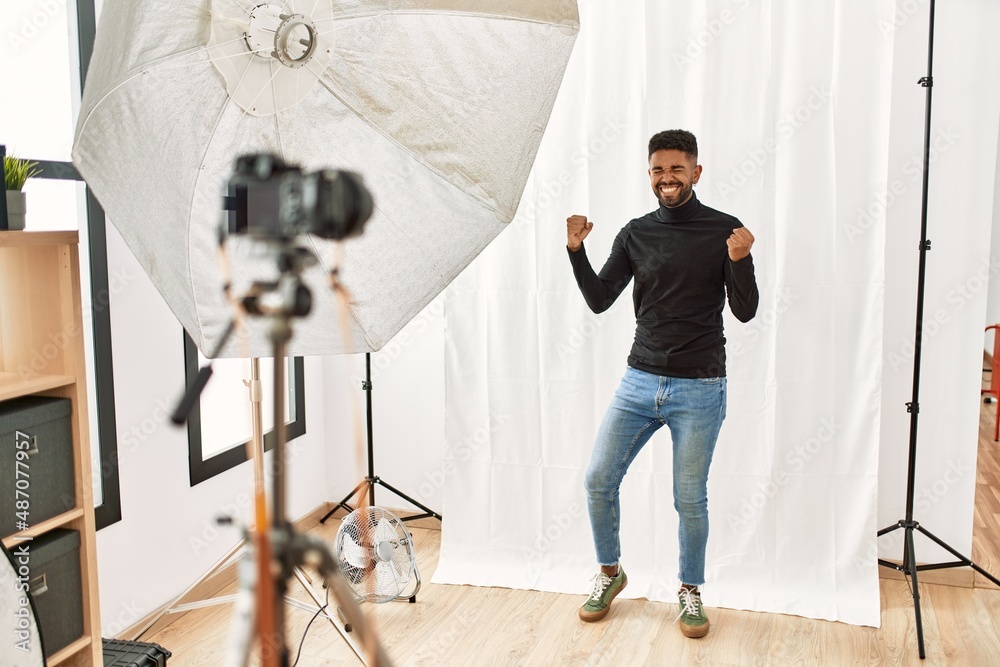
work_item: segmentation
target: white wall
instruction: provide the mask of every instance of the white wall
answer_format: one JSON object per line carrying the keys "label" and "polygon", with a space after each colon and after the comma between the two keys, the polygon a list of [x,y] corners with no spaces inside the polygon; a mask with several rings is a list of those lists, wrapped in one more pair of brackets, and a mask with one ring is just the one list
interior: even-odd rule
{"label": "white wall", "polygon": [[[216,528],[214,519],[224,513],[249,518],[253,492],[251,463],[246,463],[191,488],[189,481],[186,430],[174,427],[167,418],[184,388],[183,331],[114,228],[108,225],[109,272],[119,280],[120,288],[111,295],[118,442],[119,446],[122,520],[98,532],[98,558],[103,636],[114,636],[187,588],[242,537],[236,528]],[[326,393],[324,363],[319,359],[305,360],[307,434],[289,444],[287,516],[293,520],[319,506],[331,495],[327,480]]]}

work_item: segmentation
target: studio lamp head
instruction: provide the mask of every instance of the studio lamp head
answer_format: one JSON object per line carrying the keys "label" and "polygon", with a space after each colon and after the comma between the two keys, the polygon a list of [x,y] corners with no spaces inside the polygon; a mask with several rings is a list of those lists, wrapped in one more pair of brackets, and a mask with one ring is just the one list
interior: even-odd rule
{"label": "studio lamp head", "polygon": [[[309,247],[318,261],[302,277],[314,284],[340,268],[352,298],[346,327],[335,299],[316,299],[311,316],[301,319],[288,353],[303,356],[378,351],[440,292],[514,219],[580,24],[576,0],[488,3],[472,0],[440,2],[335,2],[331,0],[176,0],[167,13],[159,2],[104,2],[80,112],[72,159],[143,269],[201,350],[212,351],[232,316],[232,303],[220,290],[219,235],[232,242],[231,283],[236,291],[273,271],[282,246]],[[217,357],[271,356],[269,324],[251,318],[246,337],[219,350]],[[229,195],[228,209],[237,212],[230,184],[242,188],[243,218],[220,225],[220,195]],[[328,155],[336,167],[365,175],[364,187],[353,173],[319,170]],[[333,240],[360,233],[338,247]]]}

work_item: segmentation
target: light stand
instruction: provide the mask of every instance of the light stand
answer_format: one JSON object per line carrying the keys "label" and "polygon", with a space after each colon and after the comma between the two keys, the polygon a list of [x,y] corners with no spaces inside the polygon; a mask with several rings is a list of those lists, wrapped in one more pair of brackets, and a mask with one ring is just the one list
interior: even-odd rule
{"label": "light stand", "polygon": [[[933,79],[933,57],[935,0],[930,0],[930,8],[927,75],[917,82],[926,89],[921,216],[921,232],[915,331],[912,399],[906,406],[910,417],[906,509],[905,518],[877,532],[879,537],[899,529],[905,532],[903,559],[902,564],[878,558],[879,565],[899,571],[911,579],[911,592],[913,598],[919,657],[924,660],[925,653],[917,573],[923,571],[968,566],[1000,587],[1000,581],[995,577],[934,535],[914,520],[913,513],[915,490],[917,431],[919,411],[919,390],[926,262],[926,255],[932,244],[927,238],[927,214],[931,128],[931,110]],[[959,560],[949,562],[917,565],[913,535],[917,530]]]}
{"label": "light stand", "polygon": [[367,423],[367,456],[368,474],[361,483],[357,486],[322,518],[319,522],[323,523],[340,508],[344,508],[348,513],[357,508],[349,506],[348,501],[357,495],[362,499],[367,489],[369,507],[375,507],[375,485],[379,484],[399,497],[423,511],[423,513],[400,518],[403,522],[432,517],[441,521],[442,516],[390,485],[375,474],[374,469],[374,457],[372,403],[371,354],[365,353],[366,379],[362,383],[362,388],[366,393]]}

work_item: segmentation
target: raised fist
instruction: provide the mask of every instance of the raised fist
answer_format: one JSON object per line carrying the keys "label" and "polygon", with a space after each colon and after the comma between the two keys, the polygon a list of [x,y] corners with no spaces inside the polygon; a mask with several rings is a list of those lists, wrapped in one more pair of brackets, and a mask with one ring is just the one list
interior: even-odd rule
{"label": "raised fist", "polygon": [[744,258],[750,254],[750,250],[755,239],[748,229],[741,227],[734,230],[732,234],[727,240],[728,251],[730,259],[735,262]]}
{"label": "raised fist", "polygon": [[583,240],[588,236],[590,231],[593,227],[593,223],[588,221],[586,216],[578,215],[571,215],[567,220],[567,246],[574,252],[579,250],[582,246]]}

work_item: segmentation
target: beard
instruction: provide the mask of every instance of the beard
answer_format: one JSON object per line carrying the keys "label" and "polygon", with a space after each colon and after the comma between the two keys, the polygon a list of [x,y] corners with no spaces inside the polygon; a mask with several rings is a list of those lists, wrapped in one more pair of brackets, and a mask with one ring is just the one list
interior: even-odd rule
{"label": "beard", "polygon": [[[658,200],[664,207],[673,208],[685,203],[690,197],[693,191],[693,184],[684,184],[677,182],[671,182],[669,183],[662,183],[653,188],[654,194]],[[678,186],[674,194],[666,194],[660,190],[660,185],[673,186]]]}

